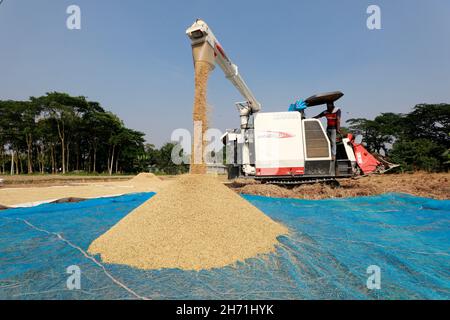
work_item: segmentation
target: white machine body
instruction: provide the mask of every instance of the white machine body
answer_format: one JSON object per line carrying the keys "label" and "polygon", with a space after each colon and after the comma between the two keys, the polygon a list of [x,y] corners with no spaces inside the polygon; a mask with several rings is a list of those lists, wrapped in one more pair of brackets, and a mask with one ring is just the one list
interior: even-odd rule
{"label": "white machine body", "polygon": [[[340,160],[333,161],[331,155],[331,146],[321,122],[316,119],[304,119],[300,112],[284,112],[262,113],[254,114],[253,128],[244,132],[238,129],[230,130],[222,137],[227,149],[227,163],[231,171],[230,178],[240,177],[271,178],[320,178],[342,176],[350,176],[354,174],[356,160],[349,140],[345,137],[340,147]],[[245,159],[249,159],[249,163],[244,163]]]}
{"label": "white machine body", "polygon": [[304,174],[304,166],[305,160],[304,149],[304,145],[302,137],[302,121],[298,112],[280,112],[276,113],[260,113],[255,116],[255,128],[254,132],[255,140],[255,157],[256,175]]}

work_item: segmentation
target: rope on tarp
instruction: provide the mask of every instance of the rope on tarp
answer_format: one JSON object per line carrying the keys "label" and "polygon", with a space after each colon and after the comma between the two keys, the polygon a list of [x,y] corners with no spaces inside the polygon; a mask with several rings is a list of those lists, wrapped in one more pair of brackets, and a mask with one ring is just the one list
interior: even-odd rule
{"label": "rope on tarp", "polygon": [[102,269],[106,276],[112,280],[115,284],[124,289],[137,298],[141,300],[151,300],[148,298],[140,295],[120,281],[115,278],[111,273],[107,271],[103,264],[90,255],[84,250],[67,239],[60,234],[55,232],[51,232],[47,230],[38,227],[26,220],[21,218],[17,218],[15,219],[24,223],[33,229],[47,234],[51,236],[56,236],[60,240],[82,253],[83,256],[90,260]]}

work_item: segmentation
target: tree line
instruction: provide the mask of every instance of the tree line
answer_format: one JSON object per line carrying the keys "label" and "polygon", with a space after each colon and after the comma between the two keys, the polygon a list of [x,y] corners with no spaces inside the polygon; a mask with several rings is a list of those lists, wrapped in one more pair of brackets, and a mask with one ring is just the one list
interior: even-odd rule
{"label": "tree line", "polygon": [[185,166],[174,166],[167,163],[174,145],[169,143],[158,149],[151,145],[145,144],[144,133],[126,127],[121,119],[114,114],[105,110],[98,102],[89,101],[83,96],[75,97],[61,92],[52,92],[40,97],[32,97],[26,101],[0,100],[0,174],[47,173],[68,173],[75,172],[98,173],[132,173],[147,170],[152,167],[159,171],[170,173],[186,172]]}
{"label": "tree line", "polygon": [[411,171],[422,170],[431,172],[442,171],[447,171],[450,164],[450,157],[449,153],[450,145],[450,104],[443,104],[420,104],[415,106],[411,112],[406,114],[396,113],[383,113],[372,120],[361,118],[354,118],[347,121],[349,131],[363,136],[363,140],[365,145],[369,151],[383,154],[389,158],[393,163],[401,164],[401,170],[406,171]]}
{"label": "tree line", "polygon": [[[105,109],[97,102],[88,101],[84,96],[75,97],[61,92],[52,92],[40,97],[32,97],[26,101],[0,100],[0,174],[63,173],[83,172],[88,173],[134,173],[144,171],[150,171],[171,174],[186,173],[189,169],[189,164],[175,165],[172,160],[172,152],[176,145],[168,142],[158,149],[153,145],[145,143],[144,133],[127,128],[121,119]],[[418,104],[409,114],[383,113],[372,120],[364,118],[354,118],[347,121],[348,127],[342,129],[361,136],[368,151],[386,155],[392,162],[401,164],[404,171],[424,170],[429,171],[441,171],[448,170],[450,163],[450,104]]]}

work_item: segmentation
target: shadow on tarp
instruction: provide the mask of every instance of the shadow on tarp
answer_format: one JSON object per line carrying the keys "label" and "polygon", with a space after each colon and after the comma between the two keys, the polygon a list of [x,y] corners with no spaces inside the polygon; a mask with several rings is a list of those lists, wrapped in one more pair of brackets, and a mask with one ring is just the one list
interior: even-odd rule
{"label": "shadow on tarp", "polygon": [[[91,242],[110,228],[128,213],[154,195],[153,193],[142,193],[109,198],[94,199],[76,203],[46,204],[31,208],[12,209],[0,212],[0,299],[133,299],[144,297],[155,299],[450,299],[450,200],[439,201],[399,194],[389,194],[378,196],[346,199],[316,200],[281,199],[246,195],[242,196],[272,217],[288,226],[292,232],[289,236],[280,238],[281,245],[274,254],[261,258],[250,259],[235,266],[199,272],[175,270],[161,270],[145,271],[119,265],[104,265],[105,269],[84,256],[82,250],[86,250]],[[381,290],[367,289],[367,267],[375,264],[381,268]],[[73,264],[81,268],[81,290],[68,290],[66,283],[69,276],[65,270]]]}

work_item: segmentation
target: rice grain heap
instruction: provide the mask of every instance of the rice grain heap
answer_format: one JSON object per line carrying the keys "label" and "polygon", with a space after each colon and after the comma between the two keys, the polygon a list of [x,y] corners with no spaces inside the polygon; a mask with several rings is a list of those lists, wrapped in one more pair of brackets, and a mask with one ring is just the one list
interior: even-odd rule
{"label": "rice grain heap", "polygon": [[142,269],[177,268],[187,270],[199,270],[223,267],[246,259],[273,252],[277,243],[277,237],[288,232],[287,228],[275,222],[255,207],[218,181],[215,177],[204,175],[183,175],[149,200],[129,214],[91,244],[88,250],[90,254],[100,254],[102,261],[108,263],[123,264]]}
{"label": "rice grain heap", "polygon": [[144,184],[158,183],[162,181],[161,179],[152,173],[139,173],[139,174],[132,178],[130,182],[136,185],[140,184]]}

